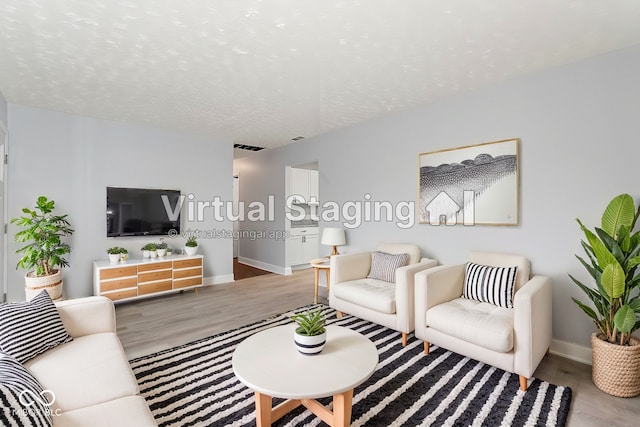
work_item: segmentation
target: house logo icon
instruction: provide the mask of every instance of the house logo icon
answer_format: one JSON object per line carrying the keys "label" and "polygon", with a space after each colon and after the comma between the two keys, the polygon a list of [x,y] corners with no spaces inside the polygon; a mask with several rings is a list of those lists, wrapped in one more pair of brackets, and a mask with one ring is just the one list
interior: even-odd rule
{"label": "house logo icon", "polygon": [[448,194],[444,190],[439,193],[425,206],[425,210],[428,216],[430,225],[438,226],[443,223],[448,226],[457,224],[460,211],[462,210],[463,222],[464,225],[475,225],[475,191],[466,189],[463,193],[463,208]]}

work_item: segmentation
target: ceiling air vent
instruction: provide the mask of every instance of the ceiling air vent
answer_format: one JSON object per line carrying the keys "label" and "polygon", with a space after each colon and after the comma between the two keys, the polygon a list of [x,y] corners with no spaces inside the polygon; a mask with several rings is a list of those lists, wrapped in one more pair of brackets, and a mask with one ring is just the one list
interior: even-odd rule
{"label": "ceiling air vent", "polygon": [[248,145],[240,144],[234,144],[234,148],[250,151],[260,151],[264,149],[264,147],[260,147]]}

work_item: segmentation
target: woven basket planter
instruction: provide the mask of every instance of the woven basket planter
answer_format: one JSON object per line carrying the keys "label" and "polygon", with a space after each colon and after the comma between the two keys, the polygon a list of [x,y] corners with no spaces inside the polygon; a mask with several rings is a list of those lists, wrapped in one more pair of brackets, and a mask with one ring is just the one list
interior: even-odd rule
{"label": "woven basket planter", "polygon": [[640,395],[640,341],[632,336],[629,346],[622,346],[610,343],[597,337],[596,334],[592,334],[591,340],[592,348],[592,375],[595,385],[601,390],[611,395],[619,397],[632,397]]}
{"label": "woven basket planter", "polygon": [[27,273],[25,277],[25,288],[26,300],[29,301],[44,289],[46,289],[52,300],[58,300],[62,298],[62,288],[63,286],[61,270],[57,269],[53,275],[36,277],[31,275],[32,272]]}

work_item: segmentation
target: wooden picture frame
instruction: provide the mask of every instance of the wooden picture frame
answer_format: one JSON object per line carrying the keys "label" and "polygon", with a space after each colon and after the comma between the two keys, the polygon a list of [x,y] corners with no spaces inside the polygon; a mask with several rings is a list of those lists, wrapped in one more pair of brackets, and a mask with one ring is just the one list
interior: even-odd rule
{"label": "wooden picture frame", "polygon": [[519,226],[519,138],[503,140],[419,154],[419,222],[434,225],[480,225]]}

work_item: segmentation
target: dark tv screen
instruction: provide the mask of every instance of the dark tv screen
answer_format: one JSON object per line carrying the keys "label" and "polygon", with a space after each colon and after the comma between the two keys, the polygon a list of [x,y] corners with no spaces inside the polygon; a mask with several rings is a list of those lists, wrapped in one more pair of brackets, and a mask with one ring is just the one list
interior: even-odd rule
{"label": "dark tv screen", "polygon": [[179,210],[180,190],[147,189],[131,188],[107,187],[106,215],[107,227],[107,237],[161,235],[168,235],[171,229],[180,234],[180,214]]}

